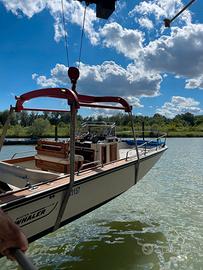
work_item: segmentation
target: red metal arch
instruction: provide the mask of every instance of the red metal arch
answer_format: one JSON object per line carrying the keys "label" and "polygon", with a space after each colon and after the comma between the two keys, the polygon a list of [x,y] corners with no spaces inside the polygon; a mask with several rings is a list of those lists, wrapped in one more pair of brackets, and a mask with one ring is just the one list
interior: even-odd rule
{"label": "red metal arch", "polygon": [[128,103],[127,101],[120,97],[106,96],[92,96],[82,95],[78,94],[79,101],[81,106],[87,106],[93,107],[89,104],[98,103],[119,103],[123,106],[122,107],[110,106],[100,105],[100,106],[96,104],[93,106],[100,108],[98,107],[104,108],[108,107],[112,109],[116,109],[125,110],[126,112],[130,112],[132,109],[132,108]]}
{"label": "red metal arch", "polygon": [[[82,95],[78,94],[72,90],[64,88],[44,88],[46,89],[41,89],[28,92],[18,97],[16,97],[16,101],[17,99],[15,110],[18,112],[24,110],[29,110],[29,108],[24,108],[24,103],[34,98],[43,97],[59,98],[67,100],[69,105],[70,105],[74,102],[76,109],[79,109],[81,105],[82,106],[87,107],[104,108],[115,109],[124,110],[127,112],[131,112],[132,108],[128,103],[127,101],[120,97],[106,96],[99,96],[101,97],[94,96]],[[123,106],[116,106],[101,104],[97,104],[100,103],[118,103],[122,105]],[[41,111],[45,110],[47,111],[51,111],[53,110],[44,109],[37,109],[35,110]]]}
{"label": "red metal arch", "polygon": [[16,97],[16,101],[17,100],[15,109],[16,111],[20,111],[24,110],[23,103],[24,105],[24,102],[28,101],[34,98],[43,97],[59,98],[63,99],[67,99],[69,105],[71,102],[75,102],[75,105],[77,109],[80,107],[78,98],[76,93],[73,91],[69,89],[63,88],[46,88],[44,89],[34,90],[21,95],[22,96]]}

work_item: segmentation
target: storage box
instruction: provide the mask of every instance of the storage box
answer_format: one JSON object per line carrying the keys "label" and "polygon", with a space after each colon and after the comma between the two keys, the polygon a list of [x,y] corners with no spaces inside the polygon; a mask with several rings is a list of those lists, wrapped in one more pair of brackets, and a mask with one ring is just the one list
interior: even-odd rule
{"label": "storage box", "polygon": [[[66,159],[55,157],[43,155],[36,155],[35,158],[35,165],[36,167],[42,169],[40,170],[56,172],[68,174],[70,173],[70,161],[68,158]],[[84,158],[80,155],[75,155],[75,171],[76,171],[80,168],[83,163]]]}
{"label": "storage box", "polygon": [[43,140],[39,140],[36,147],[37,153],[39,155],[43,155],[56,157],[67,158],[68,156],[69,147],[69,143],[67,142],[58,142]]}

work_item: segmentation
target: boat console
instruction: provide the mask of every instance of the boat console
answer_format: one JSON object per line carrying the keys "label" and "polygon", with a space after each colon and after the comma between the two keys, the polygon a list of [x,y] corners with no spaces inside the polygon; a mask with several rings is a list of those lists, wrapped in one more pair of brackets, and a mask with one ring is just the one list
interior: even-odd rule
{"label": "boat console", "polygon": [[[104,164],[118,159],[119,155],[118,146],[118,140],[115,135],[115,124],[103,123],[83,123],[81,131],[75,142],[75,171],[79,170],[84,163],[88,169],[88,165],[90,162],[90,168],[94,163]],[[63,173],[68,174],[70,171],[70,163],[69,154],[70,148],[69,141],[65,142],[59,142],[44,140],[39,140],[36,147],[37,153],[35,156],[35,166],[39,169],[45,171],[49,171]]]}
{"label": "boat console", "polygon": [[115,123],[97,122],[86,122],[82,124],[80,133],[75,143],[76,149],[76,154],[80,154],[84,156],[84,163],[89,162],[97,161],[103,164],[113,161],[118,159],[119,156],[118,151],[118,140],[115,134]]}

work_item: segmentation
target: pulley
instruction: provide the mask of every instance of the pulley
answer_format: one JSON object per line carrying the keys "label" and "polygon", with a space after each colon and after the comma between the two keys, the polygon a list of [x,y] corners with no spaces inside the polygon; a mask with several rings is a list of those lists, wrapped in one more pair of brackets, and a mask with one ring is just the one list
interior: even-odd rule
{"label": "pulley", "polygon": [[77,81],[80,75],[79,69],[76,67],[69,67],[68,71],[68,75],[70,80],[72,84],[72,90],[76,92],[76,87]]}

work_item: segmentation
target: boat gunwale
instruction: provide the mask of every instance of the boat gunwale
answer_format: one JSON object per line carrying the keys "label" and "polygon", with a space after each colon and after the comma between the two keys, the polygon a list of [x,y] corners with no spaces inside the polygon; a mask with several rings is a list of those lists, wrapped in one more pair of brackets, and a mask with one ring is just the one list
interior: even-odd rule
{"label": "boat gunwale", "polygon": [[[55,179],[37,183],[33,185],[33,188],[26,187],[19,190],[13,191],[0,195],[0,206],[3,208],[10,205],[14,204],[23,200],[27,200],[26,201],[32,197],[37,197],[42,194],[51,193],[56,193],[66,189],[70,182],[70,174],[61,176]],[[113,171],[122,169],[122,168],[130,166],[137,163],[137,158],[133,157],[134,158],[126,160],[126,158],[114,161],[104,165],[104,167],[98,166],[81,171],[79,176],[75,171],[75,176],[74,187],[78,185],[82,184],[93,179],[96,179],[108,173],[109,175],[109,171]],[[155,151],[151,152],[147,155],[142,156],[140,160],[141,162],[158,154],[167,150],[167,145],[163,148],[158,149]],[[22,194],[22,196],[17,196],[11,199],[8,197],[14,197],[17,193],[18,195],[21,193],[29,193],[27,194]],[[115,166],[117,162],[123,162],[119,165]],[[103,169],[103,171],[95,171],[99,168]],[[62,181],[61,185],[58,181]],[[112,166],[108,169],[107,166]],[[38,189],[41,188],[41,190]]]}

